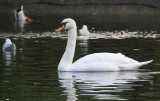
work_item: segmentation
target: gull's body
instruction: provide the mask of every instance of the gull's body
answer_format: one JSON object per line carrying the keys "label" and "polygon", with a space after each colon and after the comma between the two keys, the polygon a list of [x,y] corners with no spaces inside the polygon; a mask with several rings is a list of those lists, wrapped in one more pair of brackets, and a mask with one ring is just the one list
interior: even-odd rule
{"label": "gull's body", "polygon": [[88,27],[85,25],[83,25],[82,29],[79,30],[78,36],[89,36],[90,34],[88,30]]}
{"label": "gull's body", "polygon": [[3,51],[15,51],[16,49],[16,45],[13,43],[12,43],[10,39],[6,39],[6,41],[3,45]]}

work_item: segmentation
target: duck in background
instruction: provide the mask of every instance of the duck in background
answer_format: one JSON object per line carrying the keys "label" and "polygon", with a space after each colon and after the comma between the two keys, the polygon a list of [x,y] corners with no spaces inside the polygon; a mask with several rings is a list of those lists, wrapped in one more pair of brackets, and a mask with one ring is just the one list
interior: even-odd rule
{"label": "duck in background", "polygon": [[82,27],[83,28],[79,30],[78,36],[89,36],[90,35],[90,31],[89,33],[87,25],[83,25]]}
{"label": "duck in background", "polygon": [[29,17],[25,16],[23,9],[23,5],[21,5],[21,7],[19,9],[15,10],[14,11],[15,25],[16,28],[18,24],[18,28],[19,26],[22,30],[24,26],[24,24],[29,23],[32,21]]}
{"label": "duck in background", "polygon": [[32,21],[29,17],[25,16],[23,9],[23,4],[20,8],[14,11],[15,20],[19,22],[24,21],[31,22]]}

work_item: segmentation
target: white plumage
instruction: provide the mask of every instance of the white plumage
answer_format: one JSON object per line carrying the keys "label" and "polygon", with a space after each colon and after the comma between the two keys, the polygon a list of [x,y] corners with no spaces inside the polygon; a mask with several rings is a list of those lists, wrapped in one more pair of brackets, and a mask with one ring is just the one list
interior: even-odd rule
{"label": "white plumage", "polygon": [[62,30],[64,28],[68,30],[68,37],[66,49],[60,62],[58,66],[58,71],[112,71],[129,70],[136,70],[141,66],[146,65],[152,62],[153,60],[143,62],[139,62],[135,60],[125,56],[120,53],[96,53],[87,55],[77,60],[76,62],[72,63],[73,61],[74,54],[76,45],[77,27],[75,22],[73,19],[67,18],[68,19],[64,19],[61,24],[63,26],[59,28],[58,31]]}
{"label": "white plumage", "polygon": [[75,62],[73,63],[69,69],[69,71],[75,71],[75,68],[77,68],[76,71],[112,71],[129,70],[136,70],[141,66],[149,63],[153,61],[152,60],[144,62],[139,62],[135,60],[125,56],[120,53],[95,53],[93,54],[87,55],[79,59]]}
{"label": "white plumage", "polygon": [[23,9],[23,4],[19,9],[15,10],[14,11],[15,21],[20,23],[23,22],[25,23],[26,21],[29,22],[32,20],[30,18],[25,16]]}
{"label": "white plumage", "polygon": [[6,39],[5,43],[3,45],[3,51],[15,51],[16,49],[16,45],[13,43],[12,43],[10,39]]}
{"label": "white plumage", "polygon": [[80,29],[78,35],[81,36],[89,36],[90,34],[88,30],[88,29],[87,25],[83,25],[82,29]]}

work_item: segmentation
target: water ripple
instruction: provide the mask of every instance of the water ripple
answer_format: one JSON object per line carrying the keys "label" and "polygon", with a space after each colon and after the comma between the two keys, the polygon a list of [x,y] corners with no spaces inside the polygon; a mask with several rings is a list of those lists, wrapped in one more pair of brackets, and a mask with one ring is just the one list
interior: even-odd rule
{"label": "water ripple", "polygon": [[[141,84],[136,84],[133,82],[151,82],[151,80],[152,76],[148,75],[151,73],[129,72],[124,72],[120,73],[116,72],[105,72],[101,73],[97,72],[86,72],[82,73],[78,72],[60,72],[58,73],[60,81],[59,82],[61,83],[61,87],[65,88],[64,92],[63,90],[64,95],[67,95],[68,97],[72,96],[72,100],[75,101],[76,98],[77,100],[77,93],[82,96],[90,96],[94,97],[91,99],[101,99],[105,100],[109,99],[116,100],[129,100],[124,97],[120,94],[123,93],[125,91],[133,91],[135,90],[134,87],[143,87],[143,85]],[[69,98],[68,100],[70,100]]]}
{"label": "water ripple", "polygon": [[[133,32],[123,31],[117,31],[111,32],[107,31],[101,32],[103,31],[95,31],[91,32],[90,36],[79,36],[76,38],[81,39],[102,39],[100,38],[107,39],[118,39],[133,38],[159,38],[160,36],[160,34],[156,31],[147,32],[145,31],[146,32],[137,31]],[[20,37],[25,38],[41,38],[45,37],[60,38],[67,38],[67,36],[66,32],[51,32],[35,33],[32,32],[24,33],[21,32],[16,34],[10,33],[0,33],[0,38],[16,37],[16,38]]]}

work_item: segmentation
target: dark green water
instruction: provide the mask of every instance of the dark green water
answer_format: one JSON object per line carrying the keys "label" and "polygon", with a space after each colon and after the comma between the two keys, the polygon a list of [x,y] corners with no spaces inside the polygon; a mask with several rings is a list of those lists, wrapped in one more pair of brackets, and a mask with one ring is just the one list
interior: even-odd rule
{"label": "dark green water", "polygon": [[[158,101],[160,98],[159,96],[160,92],[160,70],[159,66],[160,60],[159,54],[160,48],[160,43],[159,39],[145,39],[141,38],[135,39],[136,38],[122,39],[91,39],[83,41],[79,40],[77,41],[77,45],[76,52],[74,60],[75,60],[87,54],[97,52],[105,52],[103,51],[112,52],[120,52],[130,57],[139,61],[143,61],[153,59],[154,62],[146,66],[141,67],[138,71],[128,72],[57,72],[57,66],[62,55],[66,44],[66,39],[56,38],[49,38],[33,38],[29,39],[23,38],[11,38],[13,42],[17,45],[17,49],[16,54],[10,54],[6,55],[0,50],[1,57],[0,58],[0,100],[3,101],[54,101],[65,101],[63,100],[72,101],[79,100],[79,101],[108,100],[126,100],[133,101],[137,100],[142,101]],[[5,39],[0,39],[1,47]]]}

